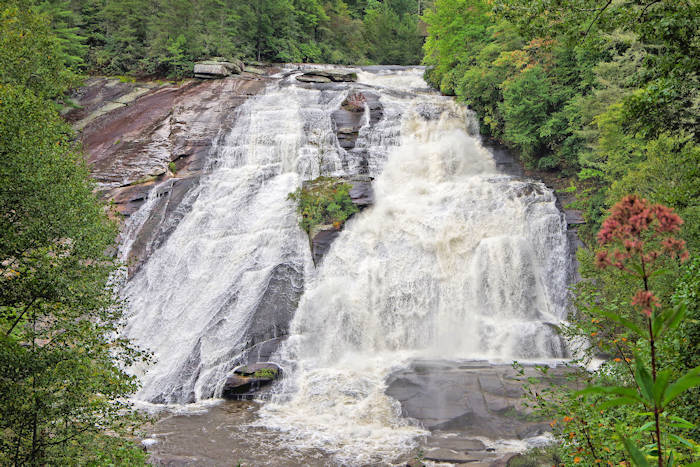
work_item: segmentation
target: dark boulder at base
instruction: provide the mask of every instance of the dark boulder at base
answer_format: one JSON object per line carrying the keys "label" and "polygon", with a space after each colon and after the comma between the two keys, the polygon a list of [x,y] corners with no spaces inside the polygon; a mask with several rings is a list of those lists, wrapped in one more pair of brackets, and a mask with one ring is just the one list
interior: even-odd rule
{"label": "dark boulder at base", "polygon": [[242,366],[234,370],[233,374],[226,379],[222,389],[222,397],[229,399],[248,399],[265,387],[270,385],[274,381],[281,375],[281,371],[280,367],[273,363],[257,363],[255,364]]}

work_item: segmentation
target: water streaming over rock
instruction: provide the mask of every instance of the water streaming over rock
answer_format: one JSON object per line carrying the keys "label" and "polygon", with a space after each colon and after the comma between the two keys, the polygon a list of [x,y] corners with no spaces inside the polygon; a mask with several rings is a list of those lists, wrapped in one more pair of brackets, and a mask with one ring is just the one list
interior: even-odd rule
{"label": "water streaming over rock", "polygon": [[[552,327],[566,316],[566,284],[569,272],[565,220],[555,205],[554,195],[540,183],[501,174],[476,135],[474,116],[452,100],[428,91],[419,68],[404,70],[371,69],[361,72],[358,84],[300,85],[291,76],[241,107],[237,127],[222,137],[210,161],[210,173],[204,177],[179,225],[125,288],[131,312],[127,335],[154,351],[158,362],[142,375],[144,387],[137,397],[154,402],[187,402],[215,396],[222,381],[242,359],[247,349],[288,332],[287,323],[291,318],[290,335],[274,358],[284,365],[286,375],[277,397],[263,408],[260,424],[280,431],[289,445],[329,450],[339,462],[360,463],[390,459],[405,449],[422,430],[401,417],[398,403],[384,394],[386,375],[412,357],[501,360],[563,357],[565,350]],[[294,209],[286,194],[319,173],[339,175],[366,172],[374,176],[375,205],[352,218],[316,270],[311,264],[307,238],[297,225]],[[368,109],[354,149],[345,152],[334,137],[331,116],[348,94],[357,90],[378,95],[383,117],[373,124]],[[276,322],[280,325],[264,331],[259,323]]]}

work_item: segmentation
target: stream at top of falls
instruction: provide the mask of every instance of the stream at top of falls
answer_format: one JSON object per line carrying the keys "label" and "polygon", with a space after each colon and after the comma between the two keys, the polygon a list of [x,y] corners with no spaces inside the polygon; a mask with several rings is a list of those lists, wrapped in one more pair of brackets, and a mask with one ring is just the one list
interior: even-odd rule
{"label": "stream at top of falls", "polygon": [[[170,235],[122,290],[130,308],[125,335],[154,353],[156,364],[135,370],[144,385],[135,399],[156,404],[179,404],[219,397],[224,380],[248,356],[252,322],[270,302],[270,293],[300,294],[287,335],[271,358],[283,368],[284,377],[250,425],[279,433],[277,439],[289,449],[326,452],[339,465],[388,463],[410,449],[426,430],[402,415],[401,405],[385,393],[388,374],[416,359],[481,360],[498,362],[555,360],[567,353],[554,328],[566,317],[570,269],[565,221],[553,194],[541,183],[500,173],[488,149],[481,145],[474,115],[452,99],[430,91],[422,78],[423,68],[360,69],[358,83],[300,84],[288,69],[267,90],[239,107],[235,127],[220,137],[209,158],[207,173],[183,204],[183,216]],[[305,181],[321,175],[342,176],[364,173],[373,177],[374,205],[351,217],[317,268],[312,263],[307,236],[298,225],[295,206],[287,196]],[[346,152],[337,141],[331,115],[350,93],[376,94],[383,110],[381,120],[371,123],[369,106],[354,149]],[[149,202],[132,219],[132,230],[149,209]],[[288,287],[277,286],[280,273]]]}

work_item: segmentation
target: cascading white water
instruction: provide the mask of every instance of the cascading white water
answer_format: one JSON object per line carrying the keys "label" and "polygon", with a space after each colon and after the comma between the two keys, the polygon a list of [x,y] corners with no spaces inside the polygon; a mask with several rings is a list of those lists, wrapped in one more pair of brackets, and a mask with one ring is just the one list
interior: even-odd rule
{"label": "cascading white water", "polygon": [[[565,223],[552,193],[541,184],[498,173],[489,153],[474,134],[475,120],[469,112],[449,99],[428,91],[420,68],[398,71],[360,72],[359,84],[333,85],[322,91],[301,86],[290,78],[240,107],[237,126],[222,139],[210,162],[210,172],[191,195],[196,198],[176,229],[125,288],[131,314],[126,333],[137,343],[152,349],[158,362],[143,373],[140,400],[184,403],[212,396],[243,354],[250,325],[265,298],[275,273],[283,265],[302,295],[291,326],[290,336],[277,355],[286,375],[279,396],[261,410],[261,425],[281,431],[285,440],[293,446],[320,448],[333,453],[339,461],[352,464],[392,459],[424,431],[401,418],[399,404],[384,394],[386,376],[410,358],[491,359],[543,359],[563,356],[564,348],[549,324],[565,318],[568,265]],[[367,115],[354,151],[365,153],[367,171],[374,176],[375,204],[349,221],[316,271],[311,263],[307,236],[300,230],[288,193],[318,174],[350,175],[361,169],[355,158],[340,148],[332,130],[331,115],[349,92],[358,89],[380,95],[384,118],[372,126]]]}
{"label": "cascading white water", "polygon": [[[338,107],[345,94],[341,91],[327,93],[290,86],[274,86],[263,95],[252,99],[240,108],[236,126],[230,134],[223,135],[209,162],[209,172],[190,196],[195,198],[190,209],[169,238],[149,259],[142,269],[125,287],[124,294],[129,303],[130,317],[125,333],[136,343],[153,351],[156,362],[142,374],[143,387],[136,398],[153,402],[182,403],[212,397],[241,355],[249,340],[246,334],[277,272],[283,267],[284,280],[300,291],[310,260],[306,235],[299,229],[293,203],[286,197],[299,186],[302,177],[310,178],[318,174],[318,149],[312,130],[330,132],[330,112]],[[338,163],[338,148],[325,148],[324,163],[330,173]],[[135,223],[144,216],[138,214],[133,217]]]}
{"label": "cascading white water", "polygon": [[[488,152],[469,131],[471,115],[448,99],[433,95],[406,95],[383,100],[388,108],[396,99],[402,108],[400,145],[391,151],[381,175],[374,181],[376,205],[351,220],[326,256],[314,280],[307,286],[292,324],[290,336],[279,355],[290,366],[282,396],[262,409],[262,425],[281,430],[291,444],[332,451],[340,463],[361,464],[390,459],[402,452],[422,430],[407,424],[400,416],[400,406],[384,394],[386,375],[409,358],[489,359],[493,360],[553,358],[564,354],[560,341],[547,323],[557,323],[564,317],[566,298],[566,226],[552,194],[542,184],[498,174]],[[372,80],[385,84],[391,76]]]}

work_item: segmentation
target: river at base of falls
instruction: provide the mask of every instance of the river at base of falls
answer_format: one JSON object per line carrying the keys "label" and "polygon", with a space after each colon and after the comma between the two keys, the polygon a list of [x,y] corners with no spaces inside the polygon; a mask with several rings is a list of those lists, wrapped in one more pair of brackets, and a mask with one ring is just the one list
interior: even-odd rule
{"label": "river at base of falls", "polygon": [[[204,414],[175,417],[158,422],[160,427],[197,420],[198,439],[228,440],[242,451],[252,464],[366,465],[403,461],[430,432],[403,414],[400,402],[386,394],[388,376],[417,359],[464,359],[508,362],[514,359],[537,361],[562,358],[567,353],[554,328],[566,317],[566,291],[570,270],[565,222],[552,192],[540,183],[499,173],[493,160],[476,135],[474,115],[448,98],[429,92],[419,69],[360,71],[360,82],[322,91],[300,86],[291,76],[241,108],[240,123],[221,142],[211,161],[211,171],[194,194],[191,208],[166,242],[124,289],[132,311],[126,335],[155,351],[157,365],[140,371],[144,386],[137,397],[145,401],[178,403],[218,396],[224,379],[244,356],[245,330],[275,267],[285,264],[302,277],[304,291],[290,325],[289,336],[272,359],[283,367],[284,377],[269,400],[256,411],[227,403],[211,408]],[[293,205],[285,197],[305,180],[320,174],[353,175],[364,167],[374,177],[375,205],[350,219],[316,271],[311,264],[303,232],[297,227]],[[331,114],[351,91],[378,93],[385,114],[373,129],[366,123],[357,140],[366,158],[363,164],[334,143],[330,151],[312,138],[332,133]],[[271,444],[277,454],[259,458],[253,452]],[[180,442],[171,435],[172,449]]]}

